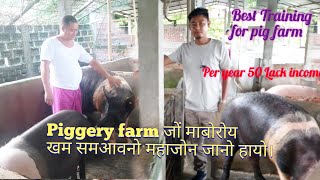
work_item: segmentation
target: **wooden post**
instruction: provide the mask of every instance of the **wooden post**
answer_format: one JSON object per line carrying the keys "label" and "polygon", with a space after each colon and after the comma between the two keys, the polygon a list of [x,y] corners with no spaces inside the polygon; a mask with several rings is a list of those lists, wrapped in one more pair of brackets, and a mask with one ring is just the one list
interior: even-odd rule
{"label": "wooden post", "polygon": [[111,9],[111,0],[108,0],[107,3],[107,20],[108,18],[107,30],[108,36],[107,34],[108,38],[107,36],[108,51],[107,58],[108,56],[108,61],[111,61],[112,57],[112,47],[111,32],[112,34],[111,29],[112,18]]}
{"label": "wooden post", "polygon": [[138,45],[138,35],[137,30],[138,32],[137,16],[135,2],[135,0],[132,0],[132,1],[134,16],[133,18],[134,22],[135,29],[134,34],[134,39],[135,47],[137,50],[139,46]]}

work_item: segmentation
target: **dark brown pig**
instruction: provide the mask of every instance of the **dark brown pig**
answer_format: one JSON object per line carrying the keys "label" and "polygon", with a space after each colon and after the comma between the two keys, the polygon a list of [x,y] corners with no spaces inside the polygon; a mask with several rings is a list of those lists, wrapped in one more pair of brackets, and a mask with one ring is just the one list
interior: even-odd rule
{"label": "dark brown pig", "polygon": [[[229,136],[221,142],[224,144],[228,144],[226,140],[230,140],[234,146],[234,155],[239,149],[239,145],[261,145],[260,140],[263,140],[268,148],[267,152],[270,160],[274,163],[276,167],[281,180],[287,179],[294,180],[303,180],[308,176],[309,172],[316,171],[315,167],[319,167],[320,161],[320,130],[314,118],[299,106],[289,103],[283,98],[279,96],[266,93],[248,93],[234,99],[226,106],[222,115],[222,121],[228,127],[238,126],[237,139]],[[249,159],[253,167],[255,179],[264,179],[259,166],[259,157],[252,152],[252,156]],[[223,167],[224,171],[221,179],[228,179],[231,165],[233,160],[233,155],[225,158]],[[272,146],[272,158],[269,154]]]}
{"label": "dark brown pig", "polygon": [[98,112],[102,115],[98,123],[98,126],[117,127],[120,123],[124,123],[129,115],[133,110],[135,106],[135,97],[133,93],[131,88],[128,83],[125,79],[115,74],[110,72],[111,75],[121,80],[121,84],[120,87],[114,88],[110,88],[109,82],[91,68],[83,69],[83,77],[80,86],[82,93],[82,107],[83,113],[89,116],[94,112]]}

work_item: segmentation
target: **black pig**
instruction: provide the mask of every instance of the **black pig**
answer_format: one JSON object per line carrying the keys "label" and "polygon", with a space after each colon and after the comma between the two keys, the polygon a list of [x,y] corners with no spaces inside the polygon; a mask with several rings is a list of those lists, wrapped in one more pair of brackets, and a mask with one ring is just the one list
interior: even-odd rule
{"label": "black pig", "polygon": [[[238,144],[242,144],[251,145],[261,145],[260,139],[264,141],[268,147],[272,146],[273,151],[270,159],[275,165],[281,180],[285,179],[296,180],[303,180],[307,177],[309,172],[315,171],[315,166],[319,167],[320,161],[320,131],[315,119],[299,106],[289,103],[283,98],[279,96],[266,93],[248,93],[236,98],[229,103],[222,114],[222,120],[228,128],[233,126],[238,127],[237,138],[228,137],[221,142],[226,145],[226,140],[231,140],[234,146],[234,154],[239,150]],[[264,179],[259,166],[259,157],[253,154],[249,158],[254,171],[254,175],[256,179]],[[231,165],[233,160],[233,155],[225,158],[223,169],[223,174],[221,179],[228,179]],[[268,153],[270,157],[270,152],[266,152]]]}
{"label": "black pig", "polygon": [[88,68],[83,70],[83,77],[80,86],[82,93],[82,109],[84,114],[89,115],[97,111],[101,114],[101,118],[98,122],[98,126],[117,127],[120,123],[124,123],[129,115],[133,110],[135,106],[135,97],[133,93],[131,88],[125,79],[113,73],[109,72],[112,76],[121,80],[121,86],[116,88],[111,88],[108,81],[96,72],[91,68]]}
{"label": "black pig", "polygon": [[[85,180],[85,170],[84,157],[77,151],[75,143],[79,141],[74,138],[72,140],[68,141],[59,136],[47,137],[47,123],[53,123],[57,124],[62,123],[66,127],[89,127],[93,125],[80,113],[75,111],[66,110],[50,116],[41,121],[20,135],[11,140],[8,144],[0,148],[0,167],[11,171],[32,179],[66,179],[72,177],[73,179],[77,178],[77,167],[80,166],[80,178]],[[60,154],[53,154],[47,149],[50,145],[46,142],[70,142],[74,143],[70,147],[70,154],[65,151],[61,151]],[[60,144],[60,149],[63,147]],[[82,141],[86,142],[86,139]]]}

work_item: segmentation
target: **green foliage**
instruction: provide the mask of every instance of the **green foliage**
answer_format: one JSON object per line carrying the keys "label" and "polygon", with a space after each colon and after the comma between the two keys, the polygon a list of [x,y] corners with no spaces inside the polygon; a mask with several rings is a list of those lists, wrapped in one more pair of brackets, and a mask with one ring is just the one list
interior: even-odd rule
{"label": "green foliage", "polygon": [[58,0],[49,0],[47,1],[40,1],[38,4],[39,7],[34,16],[36,17],[35,23],[38,24],[59,24],[58,13],[57,9],[58,7]]}
{"label": "green foliage", "polygon": [[179,80],[175,80],[169,79],[168,80],[164,82],[164,88],[176,88],[177,84],[178,84]]}
{"label": "green foliage", "polygon": [[124,16],[118,14],[114,14],[113,17],[114,20],[118,20],[117,21],[120,26],[128,26],[128,21],[131,21],[129,20],[128,19],[128,18]]}
{"label": "green foliage", "polygon": [[[167,17],[171,20],[176,20],[176,24],[187,24],[187,16],[185,12],[180,12],[182,13],[178,13],[171,15],[170,15]],[[173,24],[173,22],[169,22],[168,20],[164,18],[164,24]]]}
{"label": "green foliage", "polygon": [[245,0],[245,9],[250,9],[256,7],[256,3],[257,5],[256,1],[258,0]]}
{"label": "green foliage", "polygon": [[224,32],[224,19],[222,18],[216,19],[218,18],[211,18],[210,21],[211,23],[208,34],[209,34],[209,36],[215,39],[219,39],[223,38]]}

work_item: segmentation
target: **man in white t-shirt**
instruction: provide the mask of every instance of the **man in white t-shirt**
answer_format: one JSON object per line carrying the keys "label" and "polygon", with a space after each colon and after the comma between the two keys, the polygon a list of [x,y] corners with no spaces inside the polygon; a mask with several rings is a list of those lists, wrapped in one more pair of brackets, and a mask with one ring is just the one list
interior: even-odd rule
{"label": "man in white t-shirt", "polygon": [[62,23],[62,29],[60,35],[48,38],[44,42],[41,48],[41,53],[40,57],[41,63],[41,77],[45,92],[44,99],[47,104],[52,106],[53,113],[56,113],[62,110],[75,110],[82,113],[81,102],[81,92],[79,87],[82,77],[82,71],[78,61],[88,63],[101,75],[109,80],[111,86],[119,86],[121,82],[117,79],[112,77],[101,65],[98,61],[93,58],[81,45],[74,41],[78,31],[78,22],[72,15],[63,16]]}
{"label": "man in white t-shirt", "polygon": [[[194,41],[182,44],[175,52],[168,56],[164,56],[164,66],[174,63],[178,63],[183,64],[184,85],[186,91],[185,98],[185,121],[186,126],[210,126],[210,123],[213,123],[217,116],[216,112],[220,110],[222,104],[225,100],[227,85],[227,80],[221,80],[221,76],[219,72],[215,77],[204,77],[203,70],[205,68],[209,68],[212,70],[217,70],[230,69],[228,51],[224,43],[218,40],[210,39],[207,35],[210,24],[208,10],[204,8],[197,8],[188,15],[189,27],[194,38]],[[194,158],[194,168],[197,172],[197,174],[193,179],[206,179],[206,171],[207,157],[201,146],[204,141],[203,137],[199,139],[190,137],[191,144],[198,144],[197,154]]]}

